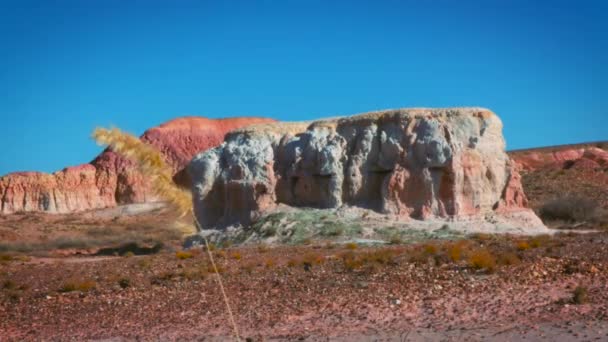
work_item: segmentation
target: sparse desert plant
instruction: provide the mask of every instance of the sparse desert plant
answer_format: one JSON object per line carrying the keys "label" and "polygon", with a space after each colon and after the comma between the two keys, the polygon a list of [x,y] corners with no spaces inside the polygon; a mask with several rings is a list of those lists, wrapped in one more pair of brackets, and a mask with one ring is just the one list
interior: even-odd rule
{"label": "sparse desert plant", "polygon": [[400,235],[396,234],[395,234],[391,236],[389,240],[389,243],[395,245],[404,243]]}
{"label": "sparse desert plant", "polygon": [[345,248],[349,250],[353,250],[357,249],[358,246],[357,243],[351,242],[345,244]]}
{"label": "sparse desert plant", "polygon": [[505,252],[497,255],[497,264],[509,266],[519,264],[521,261],[517,254],[510,252]]}
{"label": "sparse desert plant", "polygon": [[445,248],[446,250],[446,255],[449,260],[453,262],[456,262],[462,260],[465,256],[466,251],[468,247],[468,243],[464,240],[461,240],[456,242],[450,243],[448,243]]}
{"label": "sparse desert plant", "polygon": [[545,221],[564,221],[568,222],[585,221],[593,220],[595,218],[598,206],[596,202],[590,199],[572,196],[564,196],[549,201],[542,205],[539,211],[540,217]]}
{"label": "sparse desert plant", "polygon": [[142,269],[146,270],[150,269],[152,262],[152,260],[148,258],[143,258],[137,261],[137,265]]}
{"label": "sparse desert plant", "polygon": [[531,246],[530,245],[527,241],[522,241],[524,240],[516,242],[516,246],[517,250],[522,251],[524,251],[530,249]]}
{"label": "sparse desert plant", "polygon": [[425,253],[430,256],[437,254],[438,250],[438,249],[437,245],[433,244],[427,244],[423,246],[424,253]]}
{"label": "sparse desert plant", "polygon": [[13,281],[9,279],[6,279],[2,284],[2,288],[6,290],[11,290],[16,288],[17,286],[17,284]]}
{"label": "sparse desert plant", "polygon": [[269,250],[268,246],[264,244],[261,244],[257,246],[257,251],[260,253],[265,253]]}
{"label": "sparse desert plant", "polygon": [[236,251],[230,254],[231,258],[235,259],[236,260],[241,260],[242,256],[240,252]]}
{"label": "sparse desert plant", "polygon": [[120,278],[118,282],[119,286],[124,289],[129,287],[131,286],[131,282],[130,279],[126,278]]}
{"label": "sparse desert plant", "polygon": [[496,260],[494,256],[486,249],[479,249],[472,252],[469,258],[469,266],[475,269],[480,270],[482,269],[489,273],[494,272],[496,265]]}
{"label": "sparse desert plant", "polygon": [[[148,178],[155,192],[170,202],[179,212],[182,217],[191,211],[192,201],[191,194],[187,191],[177,187],[173,181],[173,170],[165,162],[160,152],[152,146],[145,143],[136,137],[125,133],[116,128],[110,129],[97,128],[93,133],[93,137],[98,143],[110,146],[112,150],[137,162],[139,170]],[[185,233],[195,233],[193,231]]]}
{"label": "sparse desert plant", "polygon": [[323,263],[324,263],[325,259],[322,255],[315,253],[310,252],[312,253],[307,253],[302,259],[302,264],[309,264],[309,266],[316,265],[314,264],[319,265]]}
{"label": "sparse desert plant", "polygon": [[62,293],[77,291],[83,292],[87,292],[95,288],[96,287],[96,283],[94,281],[90,280],[84,280],[82,281],[70,281],[66,282],[60,287],[59,292],[64,292]]}
{"label": "sparse desert plant", "polygon": [[363,261],[376,263],[381,264],[389,264],[394,262],[395,254],[394,250],[389,249],[386,248],[382,249],[377,249],[367,253],[363,254]]}
{"label": "sparse desert plant", "polygon": [[363,262],[354,252],[350,251],[343,253],[339,256],[343,262],[344,268],[349,271],[352,271],[363,266]]}
{"label": "sparse desert plant", "polygon": [[588,302],[588,290],[586,287],[582,286],[577,286],[574,290],[572,296],[572,303],[577,304],[584,304]]}
{"label": "sparse desert plant", "polygon": [[193,255],[191,252],[185,251],[177,251],[176,254],[175,254],[178,259],[182,260],[189,259],[193,257]]}
{"label": "sparse desert plant", "polygon": [[0,254],[0,261],[5,262],[9,262],[14,260],[13,256],[12,256],[8,254]]}

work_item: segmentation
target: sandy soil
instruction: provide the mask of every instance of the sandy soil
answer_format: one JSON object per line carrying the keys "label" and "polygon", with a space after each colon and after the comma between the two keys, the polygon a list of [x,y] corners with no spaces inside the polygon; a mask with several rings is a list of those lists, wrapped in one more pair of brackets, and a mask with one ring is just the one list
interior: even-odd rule
{"label": "sandy soil", "polygon": [[[214,250],[242,336],[256,340],[409,340],[502,340],[521,339],[553,340],[552,336],[575,340],[608,339],[608,232],[587,234],[562,234],[551,237],[531,238],[479,236],[459,243],[461,258],[451,258],[455,243],[440,242],[382,247],[317,245],[293,247],[235,247]],[[195,250],[191,256],[164,250],[156,255],[113,257],[72,256],[53,258],[24,257],[14,254],[0,263],[0,336],[7,341],[36,340],[229,340],[231,331],[215,277],[205,252]],[[488,252],[497,262],[493,270],[474,266],[470,259],[480,250]],[[584,297],[578,303],[573,299],[575,287],[585,288]]]}

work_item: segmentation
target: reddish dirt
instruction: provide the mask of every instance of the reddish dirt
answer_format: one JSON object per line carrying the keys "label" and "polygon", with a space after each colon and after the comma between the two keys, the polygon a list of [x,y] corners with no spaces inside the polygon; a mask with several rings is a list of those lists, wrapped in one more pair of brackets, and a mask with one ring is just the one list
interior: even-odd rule
{"label": "reddish dirt", "polygon": [[[433,248],[415,245],[349,249],[345,246],[249,247],[219,249],[214,251],[242,335],[258,340],[263,338],[320,340],[335,337],[396,336],[409,331],[447,337],[456,330],[466,336],[483,328],[490,334],[512,330],[513,325],[530,327],[552,325],[558,328],[581,323],[605,322],[608,318],[608,232],[586,234],[570,234],[530,241],[530,249],[518,250],[518,238],[480,236],[469,241],[462,253],[471,255],[482,247],[499,259],[512,254],[520,261],[513,265],[499,264],[493,273],[473,269],[468,259],[453,261],[446,257],[443,245]],[[108,338],[186,340],[208,337],[229,338],[231,331],[220,293],[206,254],[198,251],[192,258],[181,260],[173,252],[165,251],[157,255],[125,257],[18,258],[1,263],[0,332],[4,340],[75,340]],[[578,305],[572,302],[574,290],[579,285],[588,290],[586,302]],[[351,254],[360,262],[350,269],[346,261]],[[69,283],[86,289],[61,292]]]}
{"label": "reddish dirt", "polygon": [[[260,246],[219,248],[214,251],[243,339],[290,341],[405,341],[482,340],[575,341],[608,340],[608,231],[594,225],[599,231],[587,234],[563,233],[552,237],[526,238],[507,236],[475,236],[460,245],[460,260],[454,257],[453,246],[443,242],[370,248],[324,245],[268,247]],[[191,340],[222,341],[231,339],[231,328],[216,280],[205,251],[195,251],[192,258],[180,260],[176,255],[180,239],[170,228],[175,217],[163,210],[139,216],[51,215],[36,214],[0,216],[0,341],[61,340]],[[608,183],[603,169],[546,169],[525,172],[522,182],[531,204],[536,209],[546,201],[562,195],[565,189],[575,194],[595,199],[605,208]],[[159,240],[167,242],[159,254],[128,256],[92,256],[100,247],[133,240],[148,246]],[[476,254],[484,262],[484,249],[498,261],[493,272],[473,267]],[[574,300],[576,287],[584,288],[578,302]],[[66,238],[70,238],[73,246],[58,246]],[[18,246],[26,252],[15,252]]]}

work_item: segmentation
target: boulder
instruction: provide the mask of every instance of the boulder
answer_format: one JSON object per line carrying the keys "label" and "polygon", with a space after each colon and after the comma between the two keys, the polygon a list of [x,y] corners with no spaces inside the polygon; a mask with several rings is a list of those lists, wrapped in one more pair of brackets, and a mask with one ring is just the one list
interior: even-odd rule
{"label": "boulder", "polygon": [[[489,110],[478,108],[452,108],[448,109],[405,109],[381,111],[345,117],[300,123],[279,123],[254,125],[228,133],[222,145],[197,155],[191,162],[188,170],[193,181],[192,185],[195,213],[204,228],[222,229],[234,225],[246,226],[264,214],[276,210],[278,206],[326,208],[356,207],[390,215],[401,221],[478,219],[483,220],[492,215],[513,218],[513,225],[544,226],[531,210],[526,208],[527,200],[522,188],[517,167],[506,154],[500,119]],[[526,217],[518,221],[512,217]],[[510,215],[515,212],[526,215]]]}
{"label": "boulder", "polygon": [[[54,213],[63,213],[110,207],[123,204],[151,202],[156,200],[145,178],[138,171],[133,163],[107,148],[90,163],[68,168],[52,174],[37,172],[17,172],[0,177],[0,213],[5,214],[35,211]],[[176,183],[189,188],[190,182],[184,168],[195,154],[216,146],[222,142],[226,133],[234,129],[251,124],[275,121],[271,119],[249,117],[221,119],[208,119],[200,117],[181,117],[148,130],[141,136],[142,140],[158,148],[174,171]]]}

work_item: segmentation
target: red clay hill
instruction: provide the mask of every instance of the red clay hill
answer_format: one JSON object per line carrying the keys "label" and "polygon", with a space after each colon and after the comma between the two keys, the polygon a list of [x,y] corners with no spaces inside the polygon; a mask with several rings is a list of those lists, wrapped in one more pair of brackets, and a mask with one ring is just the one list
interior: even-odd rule
{"label": "red clay hill", "polygon": [[[139,173],[131,162],[107,149],[90,163],[69,167],[52,174],[37,172],[16,172],[0,177],[0,213],[7,214],[18,212],[38,211],[54,213],[61,213],[116,206],[120,204],[140,203],[153,201],[154,197],[143,176]],[[219,145],[227,132],[252,124],[270,122],[275,120],[263,118],[249,117],[218,119],[210,119],[199,117],[183,117],[172,120],[146,131],[139,139],[158,148],[164,156],[168,164],[173,167],[176,183],[186,186],[189,182],[183,170],[192,157],[197,153]]]}

